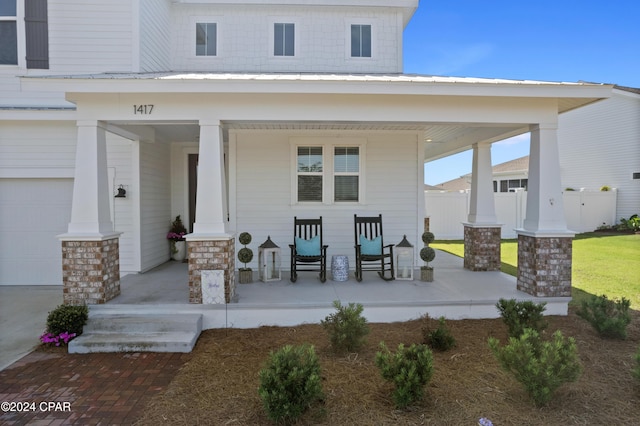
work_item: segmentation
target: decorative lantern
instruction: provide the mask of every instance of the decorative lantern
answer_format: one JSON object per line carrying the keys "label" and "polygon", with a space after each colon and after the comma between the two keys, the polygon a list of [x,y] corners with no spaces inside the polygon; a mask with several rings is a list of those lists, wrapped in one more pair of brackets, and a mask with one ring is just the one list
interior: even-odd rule
{"label": "decorative lantern", "polygon": [[259,272],[260,280],[264,282],[275,281],[281,280],[281,249],[268,237],[267,239],[263,244],[259,246],[258,255],[259,259]]}
{"label": "decorative lantern", "polygon": [[414,246],[410,244],[405,235],[404,234],[403,240],[394,247],[396,257],[395,261],[396,265],[395,278],[398,280],[413,280],[414,266]]}

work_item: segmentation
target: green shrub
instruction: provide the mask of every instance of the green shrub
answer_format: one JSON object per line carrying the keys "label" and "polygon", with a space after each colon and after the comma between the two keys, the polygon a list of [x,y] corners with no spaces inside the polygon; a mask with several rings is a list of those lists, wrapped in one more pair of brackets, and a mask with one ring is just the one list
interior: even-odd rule
{"label": "green shrub", "polygon": [[56,335],[67,332],[68,333],[74,333],[78,335],[82,334],[83,328],[87,321],[88,317],[88,307],[85,305],[76,306],[68,305],[61,305],[49,312],[47,319],[47,332]]}
{"label": "green shrub", "polygon": [[627,230],[635,232],[639,232],[640,230],[640,218],[637,214],[633,214],[629,219],[621,218],[620,221],[619,229],[623,231]]}
{"label": "green shrub", "polygon": [[638,350],[635,355],[635,366],[633,370],[632,369],[632,374],[636,379],[640,381],[640,348],[639,346]]}
{"label": "green shrub", "polygon": [[366,319],[361,315],[364,307],[360,304],[349,303],[348,306],[342,306],[340,302],[336,300],[333,304],[337,311],[329,315],[323,320],[321,320],[321,324],[329,336],[332,348],[337,352],[353,352],[358,350],[365,342],[370,330]]}
{"label": "green shrub", "polygon": [[532,329],[525,329],[520,338],[510,337],[508,345],[500,348],[498,339],[489,338],[489,345],[492,351],[504,369],[514,375],[517,381],[521,383],[538,406],[545,405],[551,400],[556,389],[564,383],[576,381],[581,374],[582,368],[577,355],[576,345],[573,338],[565,339],[559,330],[554,333],[552,341],[543,341],[538,332]]}
{"label": "green shrub", "polygon": [[260,383],[258,391],[269,419],[275,422],[289,422],[297,419],[315,402],[323,398],[319,361],[313,346],[305,344],[298,346],[287,345],[275,352],[272,351],[266,365],[259,373]]}
{"label": "green shrub", "polygon": [[581,307],[576,313],[589,322],[602,337],[620,339],[624,340],[627,336],[627,332],[626,328],[631,321],[629,310],[630,306],[630,301],[624,297],[620,300],[609,300],[605,294],[601,296],[593,296],[590,298],[582,301]]}
{"label": "green shrub", "polygon": [[389,351],[384,342],[380,343],[381,352],[377,352],[375,362],[377,367],[379,368],[384,379],[391,382],[395,385],[395,389],[392,395],[394,402],[397,408],[403,408],[422,398],[424,393],[424,388],[430,380],[433,374],[433,355],[430,349],[425,345],[420,345],[412,344],[408,349],[402,344],[399,345],[396,353],[394,354]]}
{"label": "green shrub", "polygon": [[446,351],[456,346],[456,342],[455,339],[446,325],[446,321],[443,316],[438,319],[438,326],[436,329],[432,329],[427,325],[422,329],[423,333],[424,343],[431,347],[432,349],[440,351]]}
{"label": "green shrub", "polygon": [[496,306],[499,311],[502,318],[508,329],[508,333],[510,337],[517,337],[521,336],[526,328],[532,329],[541,332],[548,326],[543,314],[546,308],[546,302],[537,304],[530,301],[524,301],[518,302],[514,299],[507,300],[505,299],[500,299]]}

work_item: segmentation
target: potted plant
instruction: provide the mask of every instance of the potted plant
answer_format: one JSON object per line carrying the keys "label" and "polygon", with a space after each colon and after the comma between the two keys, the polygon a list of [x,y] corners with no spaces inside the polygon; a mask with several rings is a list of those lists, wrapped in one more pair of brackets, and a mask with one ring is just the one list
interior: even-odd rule
{"label": "potted plant", "polygon": [[183,261],[186,256],[186,242],[184,238],[187,232],[179,214],[171,224],[171,228],[166,237],[170,241],[172,258],[177,261]]}
{"label": "potted plant", "polygon": [[435,240],[434,234],[426,230],[422,235],[422,240],[425,245],[420,252],[420,257],[425,263],[425,265],[421,267],[421,281],[432,282],[434,278],[434,272],[433,267],[429,266],[429,262],[433,261],[436,255],[435,250],[428,245]]}
{"label": "potted plant", "polygon": [[252,269],[249,267],[247,267],[247,263],[251,262],[253,255],[253,251],[246,246],[251,243],[252,237],[248,232],[242,232],[239,236],[239,242],[245,246],[238,251],[237,255],[240,262],[244,263],[244,268],[239,268],[239,284],[245,284],[253,282],[252,275]]}

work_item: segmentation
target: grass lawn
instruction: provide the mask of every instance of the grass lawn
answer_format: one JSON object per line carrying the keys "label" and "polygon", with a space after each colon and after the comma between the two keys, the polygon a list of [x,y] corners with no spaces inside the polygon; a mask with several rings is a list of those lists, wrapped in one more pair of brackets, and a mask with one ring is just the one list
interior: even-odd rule
{"label": "grass lawn", "polygon": [[[590,295],[606,295],[610,298],[619,298],[624,297],[630,300],[632,309],[640,309],[640,234],[621,235],[617,234],[594,233],[577,234],[573,242],[572,295],[575,303]],[[517,277],[517,239],[502,240],[501,253],[502,271]],[[446,241],[439,240],[431,244],[432,247],[463,257],[464,249],[463,241],[459,240]]]}

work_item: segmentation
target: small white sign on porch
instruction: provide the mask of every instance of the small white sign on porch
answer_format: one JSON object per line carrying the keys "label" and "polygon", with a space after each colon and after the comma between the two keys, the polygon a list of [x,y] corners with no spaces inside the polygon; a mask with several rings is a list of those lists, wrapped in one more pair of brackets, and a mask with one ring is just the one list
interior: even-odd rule
{"label": "small white sign on porch", "polygon": [[225,293],[224,270],[201,270],[201,277],[202,299],[202,304],[225,304]]}

